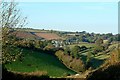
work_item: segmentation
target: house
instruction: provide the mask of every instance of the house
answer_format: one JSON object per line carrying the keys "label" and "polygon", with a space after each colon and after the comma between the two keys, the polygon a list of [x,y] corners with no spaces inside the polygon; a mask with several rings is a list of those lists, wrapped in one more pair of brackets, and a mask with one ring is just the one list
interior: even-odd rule
{"label": "house", "polygon": [[63,40],[53,40],[51,41],[54,46],[57,47],[63,47],[64,45]]}

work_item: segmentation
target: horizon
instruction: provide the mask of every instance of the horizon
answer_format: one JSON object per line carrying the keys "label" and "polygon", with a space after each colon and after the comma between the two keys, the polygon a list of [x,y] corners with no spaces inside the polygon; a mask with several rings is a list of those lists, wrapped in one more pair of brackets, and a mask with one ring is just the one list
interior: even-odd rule
{"label": "horizon", "polygon": [[28,22],[29,24],[24,28],[30,28],[39,29],[52,30],[63,31],[74,32],[79,31],[77,32],[85,31],[90,33],[94,32],[95,33],[107,34],[106,33],[118,34],[118,4],[114,2],[78,2],[20,2],[19,5],[18,5],[22,12],[24,16],[28,17]]}
{"label": "horizon", "polygon": [[[40,30],[51,31],[51,30],[61,32],[74,32],[72,33],[80,32],[84,32],[82,31],[70,31],[60,30],[48,29],[43,29],[31,28],[25,27],[21,29],[27,29]],[[110,34],[108,33],[112,34],[111,33],[114,35],[120,34],[118,33],[115,34],[111,32],[105,33],[100,33],[92,32],[84,31],[87,33],[92,34],[90,33],[99,34]]]}

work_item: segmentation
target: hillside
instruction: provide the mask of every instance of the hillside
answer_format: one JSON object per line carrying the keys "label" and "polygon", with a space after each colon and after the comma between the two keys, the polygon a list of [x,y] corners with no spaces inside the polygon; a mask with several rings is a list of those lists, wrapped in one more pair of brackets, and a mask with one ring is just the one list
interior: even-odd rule
{"label": "hillside", "polygon": [[54,33],[46,32],[48,31],[44,32],[43,31],[37,32],[33,30],[33,32],[27,31],[15,31],[11,33],[17,36],[16,37],[24,39],[33,39],[31,40],[35,39],[33,40],[38,39],[52,40],[54,40],[58,39],[56,40],[62,39],[60,36]]}
{"label": "hillside", "polygon": [[16,35],[17,38],[28,39],[41,39],[41,38],[35,35],[30,32],[22,31],[15,31],[11,33],[14,35]]}
{"label": "hillside", "polygon": [[67,76],[67,74],[75,74],[75,72],[69,69],[60,62],[55,56],[44,53],[39,52],[31,50],[24,49],[23,52],[23,56],[25,57],[21,58],[24,60],[20,61],[19,59],[14,62],[10,63],[12,64],[7,64],[6,66],[9,71],[20,72],[29,72],[40,71],[44,72],[43,71],[47,72],[50,77],[60,77]]}
{"label": "hillside", "polygon": [[[0,60],[0,76],[1,80],[46,80],[74,80],[120,80],[120,33],[116,32],[117,27],[115,22],[117,19],[116,15],[112,15],[116,13],[116,7],[118,7],[118,4],[114,2],[109,3],[104,2],[98,3],[91,3],[86,2],[82,3],[72,2],[52,2],[48,3],[44,2],[42,3],[36,2],[31,4],[20,2],[15,2],[18,0],[12,0],[9,2],[5,0],[1,0],[0,3],[0,30],[1,34],[0,41],[0,53],[1,51]],[[120,14],[120,10],[117,10],[119,15]]]}
{"label": "hillside", "polygon": [[35,33],[35,35],[36,35],[43,38],[47,40],[59,39],[63,39],[57,35],[58,34],[52,33],[40,32],[39,33]]}
{"label": "hillside", "polygon": [[[79,35],[74,35],[64,36],[70,33],[63,33],[63,36],[62,34],[58,32],[54,32],[46,31],[45,32],[38,30],[38,32],[34,31],[35,30],[29,31],[12,31],[11,29],[11,33],[16,35],[15,42],[9,44],[8,46],[10,45],[15,47],[15,49],[13,49],[13,51],[11,49],[7,50],[10,52],[11,60],[10,62],[8,56],[8,63],[7,60],[5,65],[8,71],[12,72],[16,74],[20,73],[21,74],[36,74],[43,73],[47,74],[50,78],[58,77],[61,78],[69,76],[75,76],[76,73],[84,77],[89,71],[89,69],[92,70],[98,69],[101,65],[103,65],[105,61],[106,61],[110,58],[111,52],[112,51],[118,46],[118,42],[116,41],[109,41],[108,43],[108,38],[104,39],[100,39],[102,38],[100,37],[93,42],[90,42],[86,40],[84,40],[84,36],[86,39],[91,37],[91,35],[86,36],[88,35],[87,34],[83,36],[83,40],[79,40],[82,34],[80,32]],[[18,47],[23,49],[22,54],[18,54],[21,56],[16,57],[18,56],[12,53],[18,53],[14,51],[14,50],[18,51],[17,50]],[[64,41],[63,38],[66,38]],[[10,35],[10,39],[12,38]]]}

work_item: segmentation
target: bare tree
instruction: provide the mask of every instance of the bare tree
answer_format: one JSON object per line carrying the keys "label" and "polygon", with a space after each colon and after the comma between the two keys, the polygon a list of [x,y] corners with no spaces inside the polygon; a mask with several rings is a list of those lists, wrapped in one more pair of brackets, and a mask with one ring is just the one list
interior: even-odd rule
{"label": "bare tree", "polygon": [[3,63],[10,62],[14,60],[18,57],[20,52],[18,51],[20,50],[16,50],[16,52],[14,52],[13,51],[16,46],[14,44],[15,36],[16,35],[12,36],[9,34],[13,31],[16,31],[18,27],[19,28],[23,27],[27,24],[26,21],[27,17],[22,18],[20,11],[21,10],[17,8],[18,3],[14,2],[6,2],[2,1],[0,4],[0,10],[1,8],[0,13],[0,27],[2,30],[2,61]]}

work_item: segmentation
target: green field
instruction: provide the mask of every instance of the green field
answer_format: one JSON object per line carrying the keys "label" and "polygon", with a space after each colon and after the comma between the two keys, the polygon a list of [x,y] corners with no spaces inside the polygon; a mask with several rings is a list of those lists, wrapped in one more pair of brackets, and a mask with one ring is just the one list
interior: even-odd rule
{"label": "green field", "polygon": [[[94,55],[93,54],[89,55],[91,56],[91,67],[93,67],[95,69],[100,67],[104,62],[104,61],[110,57],[110,55],[106,53],[103,52],[105,51],[101,52],[98,52],[98,53]],[[68,45],[68,48],[69,46],[71,50],[75,45],[76,47],[76,45],[81,47],[82,46],[86,46],[88,49],[85,50],[78,53],[80,54],[82,60],[83,60],[84,63],[86,63],[88,53],[92,52],[94,49],[95,46],[96,48],[96,44],[94,43],[86,43],[82,42],[84,43],[74,44]],[[113,46],[112,44],[111,46]],[[91,47],[93,48],[90,48]]]}
{"label": "green field", "polygon": [[35,51],[24,49],[23,52],[24,57],[22,62],[19,61],[21,60],[15,60],[17,61],[10,63],[12,64],[6,64],[7,69],[11,71],[22,72],[28,72],[41,71],[45,71],[47,72],[49,76],[54,77],[64,77],[66,73],[67,74],[75,74],[75,72],[69,69],[60,62],[55,56],[48,54]]}
{"label": "green field", "polygon": [[[87,48],[92,47],[96,47],[96,44],[94,43],[87,43],[83,42],[82,44],[82,42],[78,44],[72,44],[67,46],[70,47],[72,50],[73,47],[77,45],[81,47],[82,46],[86,46]],[[97,55],[93,58],[100,59],[106,59],[110,56],[106,54],[108,53],[104,54],[101,52],[96,54],[100,54],[102,55]],[[85,50],[80,52],[80,53],[85,56],[86,56],[88,52],[92,51],[94,49],[89,49]],[[108,47],[110,48],[114,46],[116,46],[116,44],[112,45]]]}
{"label": "green field", "polygon": [[83,46],[90,47],[94,47],[95,45],[95,43],[86,43],[82,42],[84,43],[80,42],[82,43],[76,44],[67,45],[71,48],[72,48],[77,45],[78,46]]}

